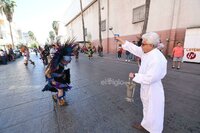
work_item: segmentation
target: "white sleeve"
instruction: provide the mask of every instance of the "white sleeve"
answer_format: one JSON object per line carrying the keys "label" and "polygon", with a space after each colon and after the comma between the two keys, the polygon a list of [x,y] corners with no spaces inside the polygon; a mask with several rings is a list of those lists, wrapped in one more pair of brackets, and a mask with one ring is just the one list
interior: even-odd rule
{"label": "white sleeve", "polygon": [[162,79],[163,79],[167,72],[167,62],[159,63],[161,62],[156,61],[152,61],[147,67],[148,69],[146,70],[147,72],[143,74],[139,73],[135,73],[135,77],[133,78],[133,82],[134,81],[141,84],[148,84],[148,85],[158,81]]}
{"label": "white sleeve", "polygon": [[144,53],[142,50],[142,48],[137,46],[134,44],[130,42],[126,41],[125,42],[122,46],[123,49],[128,51],[133,54],[139,57],[141,57]]}

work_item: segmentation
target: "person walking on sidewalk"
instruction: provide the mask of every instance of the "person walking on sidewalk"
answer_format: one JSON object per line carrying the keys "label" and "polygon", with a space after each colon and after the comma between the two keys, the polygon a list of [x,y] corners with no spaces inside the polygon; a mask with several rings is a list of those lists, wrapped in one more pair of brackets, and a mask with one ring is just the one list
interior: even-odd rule
{"label": "person walking on sidewalk", "polygon": [[52,44],[50,50],[50,58],[52,59],[53,58],[55,53],[56,53],[57,50],[55,44]]}
{"label": "person walking on sidewalk", "polygon": [[130,55],[131,57],[131,53],[130,52],[126,50],[125,54],[126,52],[126,60],[124,61],[129,62],[130,62],[131,58]]}
{"label": "person walking on sidewalk", "polygon": [[24,57],[24,65],[27,66],[28,65],[28,61],[30,61],[31,64],[35,66],[34,60],[33,62],[30,58],[30,54],[29,49],[27,46],[22,46],[21,49],[22,54]]}
{"label": "person walking on sidewalk", "polygon": [[103,46],[98,45],[97,52],[98,50],[98,55],[101,57],[103,57]]}
{"label": "person walking on sidewalk", "polygon": [[77,45],[74,51],[74,53],[76,61],[78,61],[79,57],[79,55],[80,47],[78,43],[77,44]]}
{"label": "person walking on sidewalk", "polygon": [[176,68],[175,67],[177,63],[177,69],[180,69],[181,67],[182,57],[183,59],[184,53],[184,49],[181,43],[179,42],[178,42],[176,47],[174,47],[172,53],[173,61],[172,68]]}
{"label": "person walking on sidewalk", "polygon": [[164,92],[163,86],[161,81],[165,76],[167,72],[167,61],[162,53],[156,48],[158,43],[159,43],[159,37],[157,33],[153,32],[150,32],[143,35],[142,34],[142,39],[143,39],[141,47],[134,45],[130,42],[122,40],[119,36],[114,38],[123,44],[123,46],[122,44],[123,49],[127,50],[137,56],[141,58],[141,65],[138,73],[130,73],[129,76],[134,82],[139,83],[141,84],[140,93],[141,100],[143,105],[143,118],[141,123],[139,124],[137,123],[132,126],[138,130],[147,131],[151,133],[162,133],[163,128],[164,114],[164,105],[165,101]]}
{"label": "person walking on sidewalk", "polygon": [[121,44],[120,44],[118,48],[118,59],[120,59],[122,55],[122,51],[123,51]]}

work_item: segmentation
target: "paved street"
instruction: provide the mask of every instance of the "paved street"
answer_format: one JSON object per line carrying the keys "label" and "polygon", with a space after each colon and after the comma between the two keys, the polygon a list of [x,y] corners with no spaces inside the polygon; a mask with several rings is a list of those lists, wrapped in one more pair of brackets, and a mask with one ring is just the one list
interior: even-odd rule
{"label": "paved street", "polygon": [[[66,98],[69,104],[68,106],[58,108],[54,111],[50,92],[41,92],[41,91],[45,84],[44,71],[45,68],[39,58],[32,53],[32,59],[37,63],[35,67],[29,64],[28,68],[24,66],[22,57],[14,62],[11,62],[6,65],[0,65],[0,132],[3,133],[141,133],[131,127],[132,123],[137,121],[141,121],[142,117],[142,106],[139,94],[139,85],[136,86],[135,99],[134,103],[129,103],[125,101],[126,93],[126,86],[122,84],[128,80],[128,73],[132,71],[137,72],[138,68],[136,63],[127,63],[121,60],[117,60],[112,56],[106,55],[102,58],[96,56],[90,60],[82,55],[78,62],[73,61],[70,65],[71,71],[71,78],[73,89],[67,93]],[[168,73],[163,82],[165,90],[166,101],[165,112],[164,133],[200,133],[200,64],[184,63],[181,70],[171,69],[171,62],[168,63]],[[115,81],[115,83],[110,81]]]}

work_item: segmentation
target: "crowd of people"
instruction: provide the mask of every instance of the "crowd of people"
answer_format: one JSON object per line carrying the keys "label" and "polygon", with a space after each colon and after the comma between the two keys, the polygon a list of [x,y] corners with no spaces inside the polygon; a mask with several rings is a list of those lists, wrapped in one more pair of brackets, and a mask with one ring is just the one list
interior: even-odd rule
{"label": "crowd of people", "polygon": [[8,63],[6,62],[15,61],[15,59],[19,57],[20,55],[21,57],[21,53],[19,52],[20,53],[15,53],[13,49],[12,48],[8,48],[8,50],[6,50],[0,49],[0,64],[6,65]]}
{"label": "crowd of people", "polygon": [[[164,45],[160,40],[160,38],[158,34],[154,32],[148,32],[141,36],[138,42],[135,41],[131,42],[124,40],[118,36],[115,36],[118,48],[117,52],[119,60],[121,58],[124,50],[126,56],[125,61],[129,62],[134,59],[138,64],[139,68],[138,72],[129,72],[129,78],[133,81],[140,84],[140,97],[142,102],[143,108],[143,118],[141,122],[133,123],[133,128],[135,128],[142,131],[154,133],[161,133],[163,129],[164,116],[165,98],[162,80],[167,73],[167,61],[163,53]],[[61,106],[64,106],[68,104],[65,99],[66,92],[72,88],[71,84],[70,75],[70,69],[68,66],[72,59],[73,55],[77,61],[79,57],[79,52],[86,53],[89,59],[93,58],[93,53],[96,53],[96,48],[90,44],[88,46],[84,45],[81,49],[78,43],[67,41],[62,45],[59,43],[52,44],[51,46],[46,46],[43,48],[39,47],[37,50],[40,54],[40,56],[46,66],[45,72],[45,76],[47,83],[41,91],[47,91],[56,92],[52,96],[53,100]],[[172,68],[180,69],[182,60],[184,54],[184,50],[182,45],[179,41],[176,47],[174,47],[172,53],[173,61]],[[0,49],[0,61],[5,65],[7,60],[11,61],[15,60],[14,53],[11,47],[7,52]],[[28,47],[24,46],[21,49],[22,54],[24,57],[24,64],[27,66],[29,62],[34,65],[36,64],[30,59],[30,55]],[[101,57],[103,51],[102,47],[98,47],[98,53]]]}

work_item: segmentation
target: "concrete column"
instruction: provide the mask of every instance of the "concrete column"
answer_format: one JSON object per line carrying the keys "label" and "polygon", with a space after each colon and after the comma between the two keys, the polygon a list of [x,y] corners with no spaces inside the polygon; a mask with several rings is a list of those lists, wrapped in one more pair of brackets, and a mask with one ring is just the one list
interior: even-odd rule
{"label": "concrete column", "polygon": [[107,29],[106,27],[107,31],[107,41],[106,39],[107,45],[106,43],[107,47],[107,53],[109,53],[110,52],[109,47],[110,43],[109,42],[109,25],[110,27],[109,22],[109,0],[107,0]]}
{"label": "concrete column", "polygon": [[178,26],[179,22],[180,9],[181,7],[180,8],[181,4],[181,0],[174,0],[173,5],[173,10],[171,18],[171,29],[169,37],[169,43],[168,43],[169,45],[167,47],[167,55],[171,55],[172,54],[168,52],[171,51],[172,51],[172,50],[175,45],[176,41],[176,30]]}

